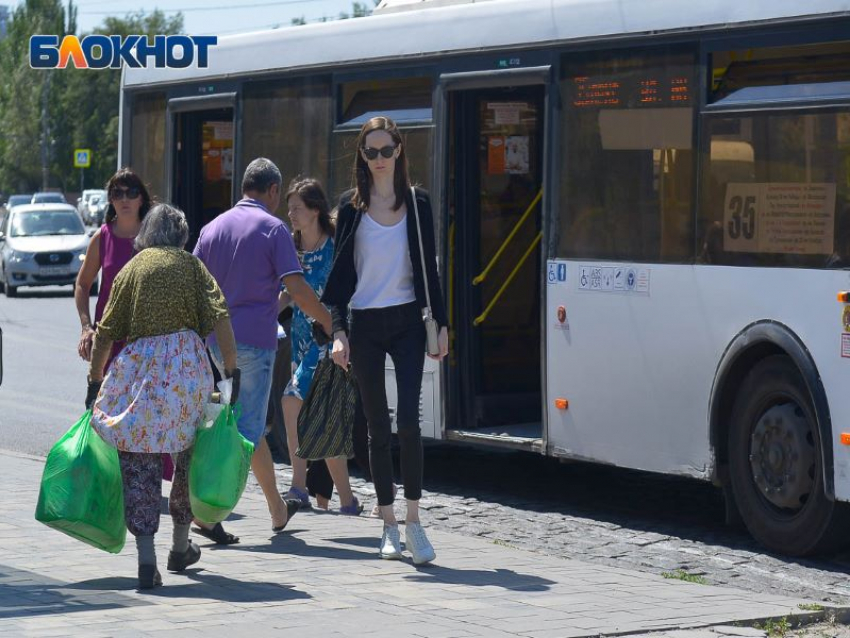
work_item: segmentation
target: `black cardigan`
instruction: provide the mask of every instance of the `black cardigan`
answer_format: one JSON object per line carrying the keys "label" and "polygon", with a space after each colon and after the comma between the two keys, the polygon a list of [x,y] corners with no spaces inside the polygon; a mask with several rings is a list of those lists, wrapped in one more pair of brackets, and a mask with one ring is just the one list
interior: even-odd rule
{"label": "black cardigan", "polygon": [[[354,191],[348,191],[342,195],[339,202],[335,240],[334,262],[321,301],[329,307],[333,321],[333,330],[348,333],[348,306],[356,288],[357,278],[354,262],[354,238],[365,210],[355,207],[351,201]],[[440,327],[448,326],[448,322],[437,267],[433,219],[429,197],[426,191],[416,188],[416,194],[428,280],[432,314]],[[414,289],[418,305],[423,309],[427,305],[412,197],[408,189],[406,197],[408,245],[413,272]]]}

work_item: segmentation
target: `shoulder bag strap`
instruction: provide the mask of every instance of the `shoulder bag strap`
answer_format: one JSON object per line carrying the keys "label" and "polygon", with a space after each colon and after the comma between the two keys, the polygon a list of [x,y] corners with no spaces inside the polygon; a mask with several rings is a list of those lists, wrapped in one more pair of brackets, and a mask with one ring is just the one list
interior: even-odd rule
{"label": "shoulder bag strap", "polygon": [[412,185],[410,189],[412,195],[418,241],[419,245],[426,299],[427,309],[430,316],[431,308],[429,286],[422,239],[421,229],[415,190]]}

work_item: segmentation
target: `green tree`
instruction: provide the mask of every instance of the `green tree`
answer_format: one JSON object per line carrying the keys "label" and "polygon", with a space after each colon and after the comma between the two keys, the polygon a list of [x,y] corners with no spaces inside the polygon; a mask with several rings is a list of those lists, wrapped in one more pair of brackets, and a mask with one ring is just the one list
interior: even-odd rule
{"label": "green tree", "polygon": [[[67,132],[57,143],[57,160],[52,168],[62,183],[64,190],[79,190],[79,169],[73,169],[72,158],[74,148],[92,148],[92,167],[86,170],[85,181],[86,188],[100,188],[116,170],[118,159],[118,129],[121,69],[90,70],[68,69],[62,72],[67,72],[68,85],[62,96],[61,112],[65,125],[63,130]],[[147,14],[140,12],[121,17],[108,17],[92,33],[127,36],[132,34],[163,35],[182,33],[184,29],[182,13],[169,18],[160,10]]]}
{"label": "green tree", "polygon": [[29,41],[32,34],[55,34],[61,37],[76,30],[76,11],[71,1],[66,12],[59,0],[27,0],[15,9],[8,26],[7,37],[0,42],[0,191],[34,191],[42,185],[42,153],[46,154],[48,165],[54,148],[52,132],[54,123],[52,116],[54,95],[63,90],[64,80],[51,71],[36,71],[29,67]]}
{"label": "green tree", "polygon": [[[374,6],[378,5],[381,0],[371,0],[372,5],[369,4],[370,0],[366,0],[362,2],[353,1],[352,10],[350,14],[346,12],[340,12],[336,19],[342,20],[352,18],[364,17],[370,15]],[[302,16],[297,18],[292,18],[291,23],[294,26],[303,25],[307,24],[306,18]],[[318,19],[319,22],[326,22],[330,20],[326,15]]]}
{"label": "green tree", "polygon": [[[75,68],[71,62],[66,69],[36,70],[29,67],[29,39],[32,34],[55,34],[61,37],[76,33],[76,9],[71,0],[65,10],[59,0],[27,0],[12,13],[7,37],[0,42],[0,192],[24,192],[38,190],[42,185],[42,151],[46,152],[48,171],[48,187],[71,191],[79,190],[80,170],[73,168],[73,149],[90,147],[94,153],[92,167],[86,171],[86,187],[102,186],[117,166],[118,120],[121,69],[92,70]],[[108,35],[155,34],[174,34],[183,32],[183,16],[179,13],[169,19],[161,10],[146,14],[141,12],[119,17],[109,17],[93,32]]]}

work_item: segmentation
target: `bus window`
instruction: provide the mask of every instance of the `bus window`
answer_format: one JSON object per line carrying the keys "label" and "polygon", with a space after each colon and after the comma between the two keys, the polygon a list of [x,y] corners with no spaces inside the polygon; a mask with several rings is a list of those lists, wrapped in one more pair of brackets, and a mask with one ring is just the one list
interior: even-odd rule
{"label": "bus window", "polygon": [[719,116],[707,119],[707,149],[702,166],[702,197],[698,225],[701,262],[732,265],[784,266],[816,268],[825,267],[850,268],[850,112],[812,113],[764,113],[742,116]]}
{"label": "bus window", "polygon": [[832,42],[786,47],[770,47],[736,51],[720,51],[712,54],[712,86],[708,99],[709,103],[737,101],[745,98],[751,101],[759,95],[775,99],[781,97],[812,97],[817,88],[828,89],[831,85],[850,81],[850,42]]}
{"label": "bus window", "polygon": [[165,201],[166,189],[166,177],[165,172],[167,164],[165,147],[166,129],[166,98],[164,93],[155,93],[134,97],[132,107],[131,136],[129,161],[124,162],[135,170],[147,184],[151,195],[161,201]]}
{"label": "bus window", "polygon": [[558,257],[682,263],[691,259],[693,242],[692,229],[693,208],[692,179],[695,157],[693,150],[695,103],[695,68],[693,55],[663,52],[656,54],[622,54],[577,58],[567,57],[560,88],[565,98],[562,144],[561,212]]}
{"label": "bus window", "polygon": [[[268,157],[281,169],[285,187],[295,176],[302,175],[318,178],[327,187],[329,178],[328,153],[328,139],[331,123],[331,91],[329,78],[314,78],[271,82],[267,81],[247,83],[244,88],[243,119],[244,142],[242,152],[242,168],[237,174],[241,175],[248,163],[256,157]],[[278,213],[286,222],[285,206],[279,208]]]}
{"label": "bus window", "polygon": [[341,126],[360,126],[373,117],[383,115],[391,118],[400,126],[412,123],[432,121],[432,82],[430,77],[414,77],[394,79],[357,81],[340,84],[339,116],[338,121]]}

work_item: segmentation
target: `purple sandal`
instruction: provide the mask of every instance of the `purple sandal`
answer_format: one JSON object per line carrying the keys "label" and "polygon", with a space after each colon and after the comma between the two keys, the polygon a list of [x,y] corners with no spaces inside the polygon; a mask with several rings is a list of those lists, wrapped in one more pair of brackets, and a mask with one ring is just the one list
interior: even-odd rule
{"label": "purple sandal", "polygon": [[286,494],[285,499],[289,500],[290,499],[300,501],[300,510],[308,510],[312,509],[312,505],[311,505],[308,492],[297,487],[292,486]]}
{"label": "purple sandal", "polygon": [[352,504],[345,506],[341,506],[338,511],[342,514],[352,516],[358,516],[363,511],[363,507],[355,496],[352,496]]}

